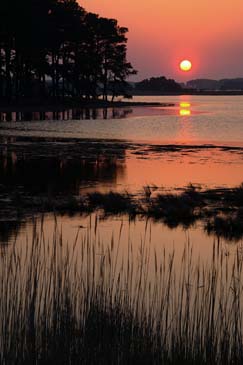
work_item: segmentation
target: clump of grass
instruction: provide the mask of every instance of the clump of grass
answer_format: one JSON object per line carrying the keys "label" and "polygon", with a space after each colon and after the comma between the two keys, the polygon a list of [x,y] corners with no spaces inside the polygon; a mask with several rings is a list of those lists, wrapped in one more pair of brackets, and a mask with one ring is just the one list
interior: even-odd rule
{"label": "clump of grass", "polygon": [[226,191],[226,193],[224,197],[224,200],[227,202],[225,203],[229,202],[233,205],[239,207],[243,207],[243,184],[240,185],[240,186],[228,191],[228,195]]}
{"label": "clump of grass", "polygon": [[179,194],[159,194],[155,197],[150,200],[147,211],[148,215],[154,218],[158,219],[162,219],[168,226],[172,227],[176,227],[181,224],[185,227],[188,227],[194,223],[200,217],[200,213],[199,208],[203,206],[204,203],[199,192],[193,186],[189,186],[183,193]]}
{"label": "clump of grass", "polygon": [[187,226],[195,222],[196,218],[194,212],[194,206],[191,205],[186,196],[183,195],[179,196],[169,194],[165,195],[158,195],[157,197],[150,206],[149,215],[155,218],[163,218],[163,221],[170,226],[176,226],[181,223]]}
{"label": "clump of grass", "polygon": [[[172,229],[180,225],[187,228],[195,224],[198,220],[202,221],[207,232],[231,240],[239,239],[243,237],[243,233],[241,229],[241,212],[243,208],[243,184],[235,188],[222,188],[203,190],[191,185],[178,194],[174,193],[158,193],[158,187],[153,186],[145,186],[142,194],[132,194],[125,192],[120,193],[111,191],[107,193],[94,192],[80,196],[69,196],[65,197],[61,196],[50,197],[44,196],[22,196],[17,199],[3,199],[3,208],[0,212],[0,218],[8,219],[16,209],[15,219],[24,220],[26,216],[42,212],[53,212],[63,214],[68,213],[69,215],[80,214],[88,214],[97,210],[101,211],[104,217],[126,214],[132,219],[138,216],[146,217],[161,221]],[[228,235],[226,231],[231,232]]]}
{"label": "clump of grass", "polygon": [[88,194],[87,199],[88,203],[87,204],[92,210],[98,209],[102,209],[107,214],[119,214],[126,213],[130,215],[136,214],[136,208],[137,204],[135,204],[133,197],[128,192],[124,193],[119,193],[110,191],[112,192],[106,193],[102,193],[96,192]]}
{"label": "clump of grass", "polygon": [[136,253],[129,239],[125,256],[121,250],[120,237],[104,245],[100,240],[96,226],[94,236],[90,226],[86,231],[78,231],[75,242],[64,245],[62,235],[55,229],[52,242],[46,242],[43,229],[34,227],[32,242],[28,244],[26,250],[13,245],[1,259],[0,272],[0,364],[44,364],[48,363],[69,364],[122,364],[126,363],[157,364],[241,364],[243,360],[243,309],[241,301],[242,294],[243,264],[241,251],[237,250],[233,261],[221,251],[219,245],[214,245],[212,258],[206,263],[192,261],[192,248],[187,244],[181,257],[177,260],[174,253],[152,254],[144,236]]}
{"label": "clump of grass", "polygon": [[67,212],[70,214],[74,214],[80,211],[80,205],[78,200],[77,197],[70,195],[69,194],[66,198],[62,197],[53,201],[51,205],[49,205],[49,209],[51,210],[53,209],[58,212],[63,212],[63,213]]}
{"label": "clump of grass", "polygon": [[23,222],[13,219],[11,220],[3,220],[5,221],[0,220],[0,239],[1,245],[6,244],[10,241],[12,236],[14,236],[16,237],[18,232],[22,226],[23,224]]}
{"label": "clump of grass", "polygon": [[229,216],[225,215],[221,215],[214,217],[208,221],[207,222],[205,226],[205,229],[208,234],[213,234],[217,236],[218,237],[226,239],[228,241],[239,241],[243,236],[243,224],[242,226],[243,218],[243,211],[241,210],[240,210],[236,213],[232,214]]}

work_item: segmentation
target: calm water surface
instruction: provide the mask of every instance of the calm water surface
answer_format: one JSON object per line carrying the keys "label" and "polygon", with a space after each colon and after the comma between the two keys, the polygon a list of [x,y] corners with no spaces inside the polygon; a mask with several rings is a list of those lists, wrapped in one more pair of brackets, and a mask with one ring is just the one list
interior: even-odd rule
{"label": "calm water surface", "polygon": [[[0,135],[8,138],[1,143],[0,164],[0,186],[21,190],[30,195],[65,195],[70,194],[81,195],[89,191],[107,191],[114,190],[140,193],[145,185],[154,185],[166,191],[184,187],[191,182],[205,187],[236,186],[243,182],[243,153],[241,149],[222,148],[222,146],[235,147],[243,147],[243,96],[220,96],[216,97],[202,96],[169,96],[167,97],[135,97],[133,101],[157,101],[167,103],[175,103],[175,107],[150,107],[146,108],[134,107],[115,110],[79,111],[65,111],[56,115],[52,113],[6,114],[1,114]],[[195,246],[195,255],[208,256],[216,238],[205,233],[200,223],[187,230],[181,228],[171,229],[160,223],[150,222],[151,237],[146,242],[160,248],[165,246],[169,249],[176,248],[180,253],[186,242],[190,241]],[[125,217],[98,222],[101,240],[109,242],[113,234],[117,235],[122,220],[123,224],[122,239],[125,245],[129,236],[133,238],[134,245],[138,246],[144,234],[146,222],[137,221],[131,225]],[[119,148],[110,149],[108,154],[106,146],[96,151],[96,145],[89,151],[72,157],[64,152],[63,146],[67,138],[109,140],[109,144],[118,143]],[[26,236],[30,237],[33,226],[30,218],[20,223],[15,221],[4,228],[4,221],[0,225],[0,241],[6,244],[16,239],[19,244],[24,244]],[[62,138],[58,154],[54,156],[46,155],[44,147],[41,153],[27,153],[26,146],[31,152],[32,142],[14,140],[13,136]],[[90,217],[58,217],[58,227],[63,230],[66,241],[72,241],[79,226],[86,227]],[[49,214],[45,221],[45,234],[51,239],[55,219]],[[237,243],[221,240],[222,248],[233,255],[236,246],[242,245],[240,239]],[[157,146],[174,144],[191,147],[176,150],[169,148],[162,150]],[[9,147],[9,137],[12,137],[12,148]]]}
{"label": "calm water surface", "polygon": [[[1,135],[18,135],[89,138],[120,139],[138,141],[146,141],[160,143],[214,143],[243,145],[243,96],[176,96],[148,97],[134,97],[134,101],[152,101],[168,103],[175,103],[174,107],[162,108],[158,107],[148,108],[134,107],[104,111],[100,110],[74,111],[66,111],[57,114],[47,113],[45,117],[38,112],[21,116],[22,121],[1,123],[0,130]],[[11,115],[2,114],[1,120],[16,120],[16,112]],[[53,117],[60,120],[52,120]]]}

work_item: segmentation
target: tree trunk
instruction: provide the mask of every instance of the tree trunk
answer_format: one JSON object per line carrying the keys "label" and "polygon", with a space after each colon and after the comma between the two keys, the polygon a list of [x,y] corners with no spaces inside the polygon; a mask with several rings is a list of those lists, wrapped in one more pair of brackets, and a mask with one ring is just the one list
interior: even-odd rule
{"label": "tree trunk", "polygon": [[0,100],[3,96],[3,81],[4,81],[2,69],[3,64],[2,53],[2,49],[0,46]]}
{"label": "tree trunk", "polygon": [[12,97],[12,91],[11,76],[11,72],[10,68],[11,62],[11,51],[9,47],[7,47],[5,48],[6,70],[6,85],[5,94],[6,98],[10,101]]}

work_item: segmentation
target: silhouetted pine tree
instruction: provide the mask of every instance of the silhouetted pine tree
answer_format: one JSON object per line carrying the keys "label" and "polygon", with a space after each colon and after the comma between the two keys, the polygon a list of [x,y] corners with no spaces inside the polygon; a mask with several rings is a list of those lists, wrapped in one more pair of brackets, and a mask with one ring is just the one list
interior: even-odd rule
{"label": "silhouetted pine tree", "polygon": [[67,97],[94,99],[101,95],[107,100],[108,93],[112,92],[114,97],[117,91],[123,89],[119,86],[115,92],[115,86],[119,83],[125,85],[125,78],[135,72],[126,59],[127,28],[120,27],[115,19],[100,18],[97,14],[88,13],[74,0],[11,0],[1,0],[0,7],[0,98],[10,101],[20,98],[46,98],[51,97],[58,100]]}

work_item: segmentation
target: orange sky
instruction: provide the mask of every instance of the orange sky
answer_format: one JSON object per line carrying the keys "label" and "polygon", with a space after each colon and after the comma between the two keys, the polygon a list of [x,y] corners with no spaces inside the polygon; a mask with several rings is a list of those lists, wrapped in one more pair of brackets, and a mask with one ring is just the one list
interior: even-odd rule
{"label": "orange sky", "polygon": [[[120,25],[129,27],[128,58],[139,72],[137,79],[141,79],[145,77],[163,75],[174,78],[180,81],[184,81],[194,78],[209,77],[207,78],[243,77],[243,0],[79,0],[80,4],[88,11],[94,12],[104,16],[118,19]],[[183,74],[178,68],[178,63],[183,57],[191,60],[194,67],[190,73]]]}

